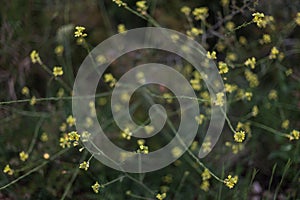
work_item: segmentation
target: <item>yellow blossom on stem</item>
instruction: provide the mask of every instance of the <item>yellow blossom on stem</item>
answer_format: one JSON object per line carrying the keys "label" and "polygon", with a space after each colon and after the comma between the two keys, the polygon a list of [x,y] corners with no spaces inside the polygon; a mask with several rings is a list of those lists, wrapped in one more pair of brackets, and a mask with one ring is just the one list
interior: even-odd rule
{"label": "yellow blossom on stem", "polygon": [[208,50],[207,54],[207,58],[210,59],[217,59],[216,54],[216,52],[215,51],[209,52]]}
{"label": "yellow blossom on stem", "polygon": [[80,137],[80,135],[75,131],[73,131],[69,133],[68,132],[68,136],[69,140],[79,141]]}
{"label": "yellow blossom on stem", "polygon": [[87,171],[89,167],[89,162],[83,161],[85,162],[80,163],[79,168],[81,169],[85,169],[83,170]]}
{"label": "yellow blossom on stem", "polygon": [[35,96],[32,96],[31,100],[30,101],[30,105],[32,105],[32,106],[36,104],[37,101]]}
{"label": "yellow blossom on stem", "polygon": [[4,167],[3,172],[9,175],[13,175],[14,171],[15,170],[11,169],[10,165],[8,164]]}
{"label": "yellow blossom on stem", "polygon": [[201,175],[203,181],[210,179],[211,177],[210,171],[206,168],[205,168]]}
{"label": "yellow blossom on stem", "polygon": [[158,193],[156,196],[156,199],[161,200],[165,199],[166,197],[166,193],[160,193],[162,194]]}
{"label": "yellow blossom on stem", "polygon": [[200,186],[200,190],[201,189],[206,192],[209,190],[210,185],[209,181],[205,180],[207,181],[203,181]]}
{"label": "yellow blossom on stem", "polygon": [[30,95],[29,94],[29,88],[26,86],[24,86],[21,91],[22,94],[26,96]]}
{"label": "yellow blossom on stem", "polygon": [[236,131],[234,135],[234,139],[235,141],[240,143],[244,141],[245,139],[245,131]]}
{"label": "yellow blossom on stem", "polygon": [[60,145],[62,148],[69,147],[70,147],[71,143],[69,140],[68,136],[66,133],[64,136],[60,138],[59,143],[60,141]]}
{"label": "yellow blossom on stem", "polygon": [[223,106],[224,104],[224,93],[220,92],[216,94],[216,96],[215,105],[219,106]]}
{"label": "yellow blossom on stem", "polygon": [[91,186],[94,192],[97,193],[98,193],[100,188],[100,184],[96,181],[96,183],[95,184]]}
{"label": "yellow blossom on stem", "polygon": [[23,151],[19,153],[20,160],[22,161],[26,161],[27,160],[29,155]]}
{"label": "yellow blossom on stem", "polygon": [[60,76],[64,75],[63,74],[63,70],[62,67],[56,66],[53,68],[53,74],[55,77]]}
{"label": "yellow blossom on stem", "polygon": [[66,120],[66,121],[69,126],[70,127],[74,126],[76,122],[76,119],[71,115],[69,115],[67,119]]}
{"label": "yellow blossom on stem", "polygon": [[142,13],[146,12],[146,11],[148,8],[146,5],[147,2],[145,1],[138,1],[136,2],[137,10],[138,11]]}
{"label": "yellow blossom on stem", "polygon": [[33,64],[38,63],[41,65],[42,63],[41,58],[40,60],[39,53],[35,50],[33,50],[30,55],[31,60]]}
{"label": "yellow blossom on stem", "polygon": [[202,20],[204,21],[208,16],[208,8],[206,7],[198,7],[200,8],[195,8],[192,13],[194,16],[195,20]]}
{"label": "yellow blossom on stem", "polygon": [[189,15],[191,11],[191,8],[187,6],[184,6],[179,10],[186,15]]}
{"label": "yellow blossom on stem", "polygon": [[83,38],[87,36],[87,34],[83,32],[85,29],[85,27],[81,26],[76,26],[75,29],[74,36],[79,38]]}
{"label": "yellow blossom on stem", "polygon": [[290,135],[289,139],[292,140],[299,140],[300,136],[300,132],[297,130],[293,130],[290,134]]}
{"label": "yellow blossom on stem", "polygon": [[250,66],[252,70],[253,69],[255,68],[256,61],[256,58],[254,57],[250,58],[248,58],[244,63],[246,66]]}
{"label": "yellow blossom on stem", "polygon": [[279,50],[275,47],[272,47],[271,51],[269,55],[269,59],[276,59],[278,54],[279,54]]}
{"label": "yellow blossom on stem", "polygon": [[221,61],[219,62],[218,63],[219,72],[220,74],[224,74],[228,73],[229,69],[226,63],[225,63]]}
{"label": "yellow blossom on stem", "polygon": [[254,107],[253,105],[252,112],[252,116],[255,117],[258,115],[259,111],[258,107],[255,105]]}
{"label": "yellow blossom on stem", "polygon": [[277,91],[273,89],[269,92],[268,97],[270,100],[276,100],[278,98]]}
{"label": "yellow blossom on stem", "polygon": [[232,175],[228,175],[228,177],[224,180],[224,184],[231,189],[237,184],[238,180],[238,176],[236,176],[232,177]]}
{"label": "yellow blossom on stem", "polygon": [[124,7],[128,5],[121,0],[111,0],[114,2],[120,7],[120,6],[124,6]]}

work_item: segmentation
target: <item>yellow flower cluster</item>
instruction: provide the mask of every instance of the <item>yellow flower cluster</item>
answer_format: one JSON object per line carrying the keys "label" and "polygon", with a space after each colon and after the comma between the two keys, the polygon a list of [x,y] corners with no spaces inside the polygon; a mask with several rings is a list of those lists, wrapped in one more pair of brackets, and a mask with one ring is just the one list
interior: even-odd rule
{"label": "yellow flower cluster", "polygon": [[111,87],[114,87],[115,83],[116,85],[116,80],[111,73],[108,73],[104,75],[104,81],[105,83],[109,83],[110,88]]}
{"label": "yellow flower cluster", "polygon": [[191,8],[187,6],[183,6],[180,11],[186,15],[189,15],[191,11]]}
{"label": "yellow flower cluster", "polygon": [[156,196],[156,199],[161,200],[165,199],[167,195],[165,194],[167,193],[160,193],[162,194],[158,193]]}
{"label": "yellow flower cluster", "polygon": [[261,38],[259,41],[259,43],[262,44],[267,44],[271,43],[271,36],[268,34],[263,34],[262,40]]}
{"label": "yellow flower cluster", "polygon": [[22,94],[26,96],[29,96],[29,92],[30,92],[28,87],[26,86],[24,86],[21,91]]}
{"label": "yellow flower cluster", "polygon": [[228,73],[229,69],[227,64],[221,61],[219,62],[218,63],[219,72],[220,74],[224,74]]}
{"label": "yellow flower cluster", "polygon": [[276,59],[279,53],[279,51],[276,47],[272,47],[271,51],[269,55],[269,59]]}
{"label": "yellow flower cluster", "polygon": [[248,58],[244,63],[246,66],[250,66],[252,70],[253,69],[255,68],[256,61],[256,58],[254,57],[250,58]]}
{"label": "yellow flower cluster", "polygon": [[200,8],[195,8],[192,13],[194,16],[195,20],[200,20],[204,21],[208,16],[208,8],[206,7],[198,7]]}
{"label": "yellow flower cluster", "polygon": [[88,36],[86,35],[88,34],[84,33],[85,27],[81,26],[76,26],[75,29],[74,36],[79,38],[83,38]]}
{"label": "yellow flower cluster", "polygon": [[136,2],[137,10],[137,11],[142,12],[140,13],[145,14],[146,10],[147,12],[148,7],[146,5],[147,2],[145,1],[138,1]]}
{"label": "yellow flower cluster", "polygon": [[132,132],[128,129],[130,128],[126,128],[121,134],[122,137],[128,140],[130,140],[132,135]]}
{"label": "yellow flower cluster", "polygon": [[238,180],[238,176],[236,176],[232,177],[232,175],[228,175],[228,177],[224,180],[224,184],[231,189],[237,184]]}
{"label": "yellow flower cluster", "polygon": [[200,189],[201,189],[207,192],[209,189],[210,185],[209,180],[211,177],[210,171],[206,168],[205,168],[201,175],[202,179],[202,184],[201,182]]}
{"label": "yellow flower cluster", "polygon": [[249,82],[249,86],[252,88],[257,87],[259,85],[259,81],[257,75],[252,72],[249,70],[245,70],[245,77],[248,82]]}
{"label": "yellow flower cluster", "polygon": [[149,149],[148,146],[145,145],[145,140],[141,139],[140,138],[137,142],[138,146],[139,144],[139,150],[138,148],[137,153],[148,154],[149,153]]}
{"label": "yellow flower cluster", "polygon": [[206,57],[209,59],[217,59],[216,54],[216,52],[215,51],[209,52],[208,50]]}
{"label": "yellow flower cluster", "polygon": [[120,6],[124,6],[124,7],[128,5],[121,0],[111,0],[118,5],[120,8]]}
{"label": "yellow flower cluster", "polygon": [[198,28],[192,27],[191,29],[186,31],[186,33],[189,37],[194,38],[201,34],[203,34],[203,30],[202,30]]}
{"label": "yellow flower cluster", "polygon": [[223,106],[225,102],[224,97],[224,93],[220,92],[216,94],[216,99],[214,103],[215,103],[215,105],[219,106]]}
{"label": "yellow flower cluster", "polygon": [[70,114],[66,120],[66,122],[69,126],[70,127],[74,126],[76,123],[76,119],[71,115]]}
{"label": "yellow flower cluster", "polygon": [[257,12],[252,14],[253,18],[252,21],[260,28],[265,28],[267,24],[268,24],[274,21],[274,18],[271,16],[265,16],[264,13],[261,13]]}
{"label": "yellow flower cluster", "polygon": [[300,132],[298,130],[294,130],[290,133],[289,138],[291,140],[299,140],[300,136]]}

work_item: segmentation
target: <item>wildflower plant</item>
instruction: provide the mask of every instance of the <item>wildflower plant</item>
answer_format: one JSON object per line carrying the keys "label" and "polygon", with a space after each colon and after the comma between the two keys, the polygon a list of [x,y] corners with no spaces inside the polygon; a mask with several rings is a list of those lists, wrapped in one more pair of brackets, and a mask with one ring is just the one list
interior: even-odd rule
{"label": "wildflower plant", "polygon": [[[1,43],[5,52],[1,58],[1,85],[0,95],[1,137],[1,162],[2,170],[0,192],[5,198],[20,199],[27,195],[31,199],[43,198],[56,199],[197,199],[247,199],[252,198],[257,188],[261,189],[262,197],[299,199],[299,141],[300,137],[299,112],[299,55],[300,9],[296,1],[288,8],[280,1],[267,5],[260,1],[251,0],[241,1],[222,0],[213,2],[185,1],[141,1],[111,0],[101,1],[59,3],[54,7],[47,4],[33,15],[28,6],[21,11],[27,12],[23,20],[15,21],[19,16],[20,2],[12,1],[1,8],[3,21]],[[87,96],[76,96],[78,91],[73,88],[76,76],[85,57],[89,58],[94,47],[109,36],[116,34],[126,37],[130,30],[141,26],[162,27],[176,30],[205,48],[205,53],[182,44],[179,49],[189,55],[195,52],[204,59],[199,64],[210,71],[213,62],[224,85],[224,90],[215,92],[210,91],[206,81],[211,79],[206,73],[200,73],[188,61],[168,52],[149,49],[129,52],[111,61],[118,49],[124,48],[121,42],[117,43],[117,49],[109,48],[106,54],[91,55],[96,58],[89,64],[102,66],[110,64],[97,84],[95,98],[91,100],[85,110],[86,115],[82,120],[73,114],[72,99],[86,100]],[[131,96],[128,92],[120,93],[120,104],[111,104],[114,92],[123,76],[136,66],[150,61],[167,65],[183,76],[196,96],[178,96],[165,85],[144,85],[149,79],[149,74],[138,73],[133,77],[141,86]],[[177,159],[159,171],[140,173],[129,173],[122,169],[112,169],[97,160],[98,155],[105,157],[107,163],[113,162],[103,149],[108,143],[97,139],[94,132],[86,131],[100,123],[106,138],[118,148],[127,150],[114,157],[125,163],[138,157],[135,167],[142,171],[142,159],[168,145],[173,138],[178,139],[180,144],[170,148],[168,157]],[[181,121],[180,103],[182,99],[196,102],[201,112],[190,117],[197,126],[197,134],[188,147],[183,145],[176,133]],[[215,146],[214,137],[204,137],[210,124],[215,106],[223,114],[225,123],[221,137]],[[130,122],[125,127],[119,127],[112,112],[123,113],[123,102],[130,104],[129,112],[134,122],[142,127],[137,129]],[[167,116],[164,127],[158,131],[151,121],[162,118],[150,118],[155,104],[163,105]],[[174,33],[167,36],[175,44],[180,44],[182,38]],[[206,158],[198,156],[198,152],[209,153]],[[162,73],[156,72],[151,78],[159,77]],[[141,130],[146,137],[136,137]],[[30,23],[34,25],[21,27],[22,23]],[[213,79],[211,85],[221,84]],[[120,85],[128,89],[133,85]],[[190,135],[188,127],[184,134]]]}

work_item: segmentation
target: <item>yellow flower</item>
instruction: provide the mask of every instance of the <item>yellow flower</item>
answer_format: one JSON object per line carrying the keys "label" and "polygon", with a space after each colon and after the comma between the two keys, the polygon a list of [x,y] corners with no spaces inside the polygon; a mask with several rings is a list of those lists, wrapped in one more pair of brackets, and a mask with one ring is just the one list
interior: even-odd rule
{"label": "yellow flower", "polygon": [[247,40],[246,37],[242,36],[240,36],[239,39],[239,43],[242,45],[246,45],[247,44]]}
{"label": "yellow flower", "polygon": [[13,175],[14,171],[15,170],[11,169],[9,164],[8,164],[4,167],[3,172],[9,175]]}
{"label": "yellow flower", "polygon": [[296,17],[295,20],[296,24],[300,26],[300,12],[298,12]]}
{"label": "yellow flower", "polygon": [[74,36],[80,38],[86,37],[88,35],[82,31],[86,30],[85,29],[85,27],[81,26],[77,26],[75,27],[76,31],[74,32]]}
{"label": "yellow flower", "polygon": [[233,176],[229,175],[228,176],[224,181],[224,184],[231,189],[237,184],[238,180],[238,176],[231,177]]}
{"label": "yellow flower", "polygon": [[137,142],[139,146],[139,150],[138,148],[137,153],[148,154],[149,153],[148,146],[144,145],[145,141],[143,140],[138,140]]}
{"label": "yellow flower", "polygon": [[99,192],[100,185],[96,180],[96,183],[95,184],[91,186],[94,192],[97,193]]}
{"label": "yellow flower", "polygon": [[132,132],[128,129],[130,128],[126,128],[121,134],[122,137],[128,140],[130,140],[132,135]]}
{"label": "yellow flower", "polygon": [[114,2],[120,7],[121,6],[126,6],[128,5],[121,0],[111,0]]}
{"label": "yellow flower", "polygon": [[84,162],[81,163],[79,167],[81,169],[85,169],[83,170],[87,171],[89,167],[89,162],[84,161]]}
{"label": "yellow flower", "polygon": [[61,137],[59,141],[60,141],[60,145],[62,148],[69,147],[70,147],[71,143],[69,140],[68,135],[66,134],[62,137]]}
{"label": "yellow flower", "polygon": [[252,21],[260,28],[265,28],[267,24],[267,21],[265,16],[264,13],[261,13],[257,12],[252,14],[253,18]]}
{"label": "yellow flower", "polygon": [[253,69],[255,68],[256,61],[256,58],[254,57],[250,58],[248,58],[244,63],[246,66],[250,66],[252,70]]}
{"label": "yellow flower", "polygon": [[288,76],[292,74],[293,73],[293,69],[289,68],[291,69],[287,69],[285,72],[286,76]]}
{"label": "yellow flower", "polygon": [[29,88],[25,86],[22,88],[22,89],[21,93],[26,96],[30,95],[29,94]]}
{"label": "yellow flower", "polygon": [[66,131],[67,127],[67,124],[66,123],[62,123],[60,127],[59,128],[60,131],[62,132]]}
{"label": "yellow flower", "polygon": [[76,122],[76,119],[71,115],[69,115],[67,119],[66,120],[66,121],[69,126],[70,127],[74,126]]}
{"label": "yellow flower", "polygon": [[240,143],[244,141],[245,139],[245,131],[236,131],[234,135],[234,139],[235,141]]}
{"label": "yellow flower", "polygon": [[209,190],[210,185],[209,181],[203,181],[200,186],[200,190],[201,189],[206,192]]}
{"label": "yellow flower", "polygon": [[276,59],[278,54],[279,54],[279,50],[275,47],[274,46],[271,50],[269,57],[269,59]]}
{"label": "yellow flower", "polygon": [[201,148],[202,148],[204,153],[207,152],[211,151],[211,141],[207,140],[208,141],[203,142]]}
{"label": "yellow flower", "polygon": [[219,72],[220,74],[224,74],[228,73],[229,69],[226,63],[225,63],[221,61],[219,62],[218,63]]}
{"label": "yellow flower", "polygon": [[272,89],[269,93],[268,96],[269,99],[272,100],[276,100],[278,98],[277,91]]}
{"label": "yellow flower", "polygon": [[174,158],[178,158],[181,154],[182,155],[183,150],[177,146],[173,148],[171,152]]}
{"label": "yellow flower", "polygon": [[200,80],[198,79],[191,79],[190,82],[192,86],[193,89],[197,91],[199,91],[201,88]]}
{"label": "yellow flower", "polygon": [[191,29],[186,32],[186,34],[192,38],[196,37],[201,34],[203,34],[203,30],[202,30],[198,28],[192,27]]}
{"label": "yellow flower", "polygon": [[225,85],[225,91],[229,93],[231,93],[238,89],[237,85],[225,83],[224,87]]}
{"label": "yellow flower", "polygon": [[234,30],[235,26],[236,25],[232,22],[230,21],[228,22],[227,22],[225,26],[227,30],[232,31]]}
{"label": "yellow flower", "polygon": [[56,66],[53,68],[53,74],[55,77],[60,76],[64,75],[63,74],[63,72],[62,67]]}
{"label": "yellow flower", "polygon": [[64,51],[64,47],[61,45],[59,45],[55,47],[54,51],[57,56],[62,56],[62,55]]}
{"label": "yellow flower", "polygon": [[148,8],[146,5],[146,1],[138,1],[136,2],[137,10],[138,11],[142,13],[144,13]]}
{"label": "yellow flower", "polygon": [[284,129],[288,129],[289,125],[289,123],[290,123],[288,119],[286,120],[284,120],[281,125],[282,128]]}
{"label": "yellow flower", "polygon": [[199,114],[201,115],[195,117],[195,119],[198,123],[199,124],[201,125],[202,124],[204,119],[205,119],[205,116],[203,114]]}
{"label": "yellow flower", "polygon": [[42,62],[37,51],[35,50],[33,50],[30,55],[30,56],[32,63],[39,63],[41,66]]}
{"label": "yellow flower", "polygon": [[208,16],[208,8],[206,7],[198,7],[200,8],[195,8],[192,13],[193,13],[193,14],[195,18],[195,20],[202,20],[204,21]]}
{"label": "yellow flower", "polygon": [[271,36],[268,34],[263,34],[262,40],[261,38],[259,41],[259,43],[262,44],[267,44],[271,43]]}
{"label": "yellow flower", "polygon": [[68,136],[69,140],[79,141],[80,135],[75,131],[71,131],[73,132],[68,133]]}
{"label": "yellow flower", "polygon": [[221,0],[221,5],[224,7],[229,5],[229,0]]}
{"label": "yellow flower", "polygon": [[252,72],[249,70],[245,70],[245,77],[246,79],[249,83],[249,85],[251,88],[256,87],[259,85],[259,81],[257,75]]}
{"label": "yellow flower", "polygon": [[205,169],[202,173],[201,176],[203,181],[208,180],[212,177],[211,176],[210,172],[206,167]]}
{"label": "yellow flower", "polygon": [[258,115],[259,111],[258,107],[255,105],[254,107],[253,105],[252,112],[252,116],[255,117]]}
{"label": "yellow flower", "polygon": [[30,105],[32,105],[32,106],[36,104],[37,100],[36,102],[36,97],[34,96],[33,95],[30,101]]}
{"label": "yellow flower", "polygon": [[213,50],[210,54],[209,50],[207,53],[207,58],[210,59],[217,59],[216,54],[215,50],[214,52]]}
{"label": "yellow flower", "polygon": [[28,158],[28,154],[23,151],[19,153],[20,160],[22,161],[26,161]]}
{"label": "yellow flower", "polygon": [[105,74],[104,77],[104,81],[105,83],[109,83],[109,86],[112,87],[116,84],[116,80],[111,73],[107,73],[109,74]]}
{"label": "yellow flower", "polygon": [[158,200],[162,200],[166,198],[166,193],[161,193],[163,194],[158,193],[156,196],[156,197]]}
{"label": "yellow flower", "polygon": [[183,6],[180,11],[186,15],[189,15],[191,11],[191,8],[187,6]]}
{"label": "yellow flower", "polygon": [[119,24],[118,27],[118,33],[122,33],[126,32],[126,29],[124,24]]}
{"label": "yellow flower", "polygon": [[290,140],[299,140],[300,134],[300,132],[296,130],[293,130],[290,134]]}
{"label": "yellow flower", "polygon": [[44,142],[48,141],[48,136],[46,132],[43,132],[40,138],[42,142]]}
{"label": "yellow flower", "polygon": [[219,92],[219,93],[216,94],[216,96],[215,105],[219,106],[223,106],[224,104],[224,93]]}

